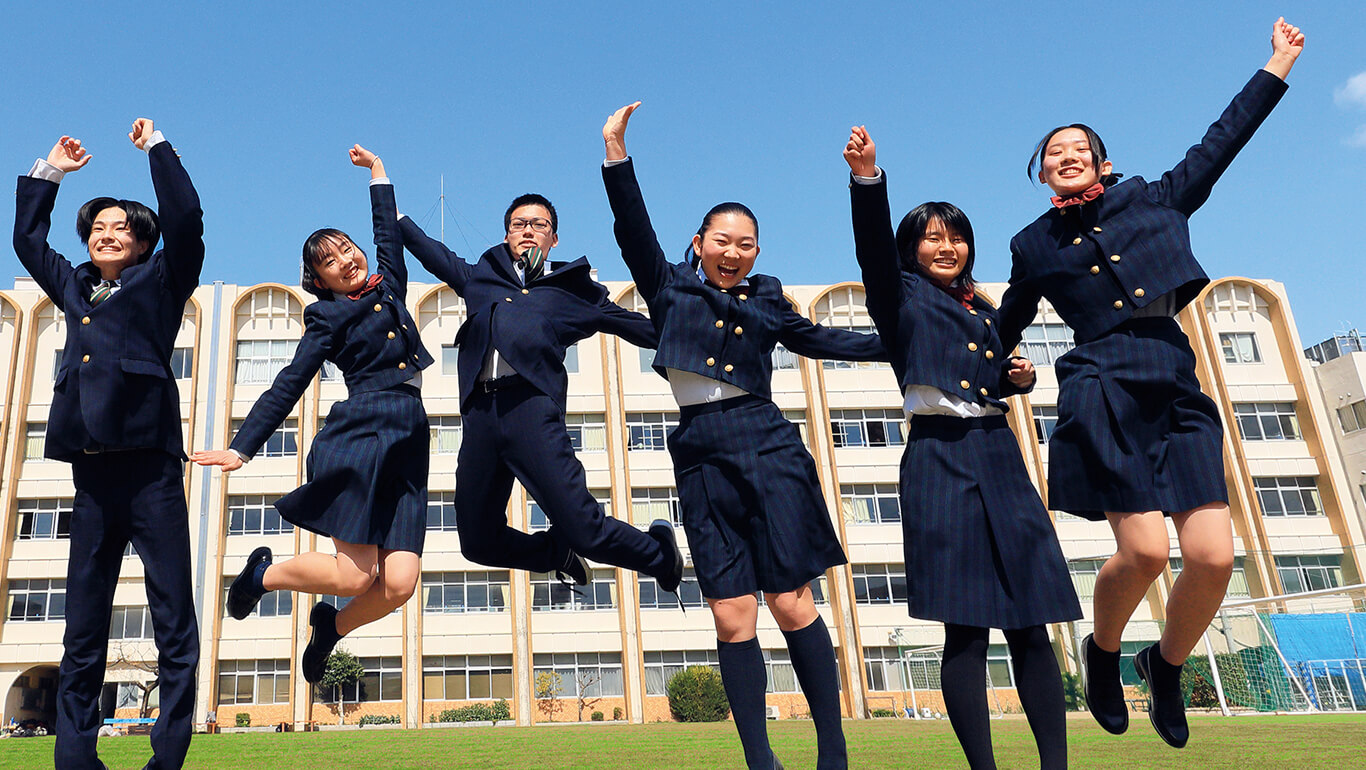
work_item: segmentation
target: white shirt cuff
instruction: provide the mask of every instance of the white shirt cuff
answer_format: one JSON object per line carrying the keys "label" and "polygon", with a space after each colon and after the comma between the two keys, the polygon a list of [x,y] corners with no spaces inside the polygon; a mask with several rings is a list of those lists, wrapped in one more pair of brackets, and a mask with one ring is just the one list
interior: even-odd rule
{"label": "white shirt cuff", "polygon": [[163,142],[166,141],[161,131],[155,129],[146,142],[143,148],[145,152],[150,152],[154,146]]}
{"label": "white shirt cuff", "polygon": [[45,159],[39,158],[35,162],[28,175],[30,177],[49,181],[60,184],[66,173],[48,162]]}
{"label": "white shirt cuff", "polygon": [[883,176],[882,170],[878,167],[875,167],[876,174],[870,177],[860,176],[856,174],[852,175],[856,183],[867,185],[874,184],[880,181]]}
{"label": "white shirt cuff", "polygon": [[228,448],[227,452],[228,451],[234,454],[241,460],[244,465],[250,462],[251,458],[246,456],[242,453],[232,448]]}
{"label": "white shirt cuff", "polygon": [[630,156],[626,156],[628,157],[616,160],[605,159],[604,163],[604,167],[610,167],[622,164],[630,160]]}
{"label": "white shirt cuff", "polygon": [[386,176],[372,179],[369,183],[370,186],[383,185],[388,185],[392,184],[389,178]]}

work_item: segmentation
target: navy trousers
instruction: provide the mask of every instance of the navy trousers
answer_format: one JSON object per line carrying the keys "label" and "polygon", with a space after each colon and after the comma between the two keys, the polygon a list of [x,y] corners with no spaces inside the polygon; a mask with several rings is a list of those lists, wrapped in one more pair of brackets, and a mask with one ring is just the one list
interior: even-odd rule
{"label": "navy trousers", "polygon": [[104,680],[113,599],[125,547],[131,541],[144,565],[146,590],[158,655],[160,711],[150,737],[154,755],[149,768],[181,768],[191,737],[199,640],[192,591],[188,521],[181,460],[158,450],[146,449],[79,456],[71,463],[75,488],[67,581],[64,655],[59,668],[55,761],[58,770],[100,768],[96,750],[101,688]]}
{"label": "navy trousers", "polygon": [[[560,405],[529,384],[518,384],[490,393],[476,393],[463,415],[464,437],[458,458],[455,499],[458,529],[463,555],[480,564],[548,573],[562,567],[569,549],[586,558],[662,578],[672,565],[673,553],[665,553],[659,542],[627,523],[605,515],[587,488],[585,472],[574,452]],[[545,512],[552,526],[547,531],[528,534],[508,526],[506,508],[515,475]]]}

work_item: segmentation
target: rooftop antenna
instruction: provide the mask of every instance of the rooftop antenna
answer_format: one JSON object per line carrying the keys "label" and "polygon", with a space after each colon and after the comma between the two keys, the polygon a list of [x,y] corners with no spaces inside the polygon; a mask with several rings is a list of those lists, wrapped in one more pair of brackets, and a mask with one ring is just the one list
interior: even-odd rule
{"label": "rooftop antenna", "polygon": [[[440,175],[439,213],[444,213],[445,207],[444,182],[444,173]],[[445,217],[440,215],[441,227],[441,243],[445,243],[444,227]]]}

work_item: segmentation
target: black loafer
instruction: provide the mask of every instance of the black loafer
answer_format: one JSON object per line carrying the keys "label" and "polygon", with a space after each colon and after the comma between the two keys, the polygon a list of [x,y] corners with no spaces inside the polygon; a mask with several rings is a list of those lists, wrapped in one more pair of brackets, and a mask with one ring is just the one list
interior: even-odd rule
{"label": "black loafer", "polygon": [[329,643],[320,637],[319,626],[332,629],[332,633],[325,636],[332,637],[335,633],[335,620],[338,610],[326,602],[317,602],[310,612],[310,625],[313,627],[309,642],[301,656],[301,668],[305,678],[311,684],[317,684],[324,676],[327,660],[340,637],[336,637]]}
{"label": "black loafer", "polygon": [[1098,659],[1094,651],[1103,653],[1093,642],[1092,635],[1088,635],[1082,642],[1083,663],[1082,668],[1083,688],[1087,706],[1096,722],[1111,734],[1123,734],[1129,726],[1129,715],[1117,664],[1109,670],[1109,661]]}
{"label": "black loafer", "polygon": [[255,549],[249,556],[245,566],[230,586],[226,602],[226,608],[229,615],[238,621],[246,618],[256,607],[264,594],[255,589],[253,575],[258,566],[262,563],[271,564],[273,556],[270,548],[262,546]]}
{"label": "black loafer", "polygon": [[1152,656],[1160,656],[1159,644],[1154,644],[1138,652],[1135,658],[1135,666],[1140,678],[1148,684],[1150,692],[1149,718],[1157,734],[1168,744],[1176,748],[1183,748],[1189,740],[1189,729],[1185,714],[1185,704],[1180,685],[1180,666],[1175,667],[1175,675],[1154,676],[1154,666],[1172,666],[1164,660],[1154,663]]}
{"label": "black loafer", "polygon": [[555,571],[556,578],[565,583],[571,583],[578,586],[585,586],[590,582],[588,565],[585,559],[570,549],[567,553],[565,563]]}
{"label": "black loafer", "polygon": [[671,593],[676,593],[681,582],[684,571],[684,558],[678,546],[675,531],[670,520],[658,519],[651,524],[648,530],[649,536],[658,541],[665,552],[667,562],[668,554],[672,554],[672,563],[667,575],[655,577],[657,582],[662,590]]}

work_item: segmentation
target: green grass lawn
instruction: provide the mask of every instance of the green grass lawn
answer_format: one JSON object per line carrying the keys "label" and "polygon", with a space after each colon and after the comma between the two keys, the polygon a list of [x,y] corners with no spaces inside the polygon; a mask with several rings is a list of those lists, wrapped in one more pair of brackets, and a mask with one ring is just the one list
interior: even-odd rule
{"label": "green grass lawn", "polygon": [[[368,730],[299,734],[258,733],[194,737],[186,767],[279,770],[339,768],[497,768],[501,770],[564,768],[700,768],[715,770],[742,766],[739,742],[730,723],[690,725],[668,723],[643,725],[588,725],[417,730]],[[1192,742],[1185,750],[1170,749],[1157,738],[1141,714],[1136,714],[1128,734],[1110,737],[1084,715],[1068,722],[1072,768],[1350,768],[1366,766],[1366,716],[1345,715],[1219,718],[1194,717]],[[852,768],[949,768],[966,766],[947,721],[861,720],[845,722]],[[781,760],[792,770],[814,767],[816,754],[812,724],[804,720],[769,722],[771,740]],[[997,761],[1001,768],[1038,767],[1031,736],[1024,718],[1013,717],[993,722]],[[52,767],[52,738],[0,740],[0,768]],[[101,757],[115,770],[141,767],[151,754],[147,737],[101,738]]]}

